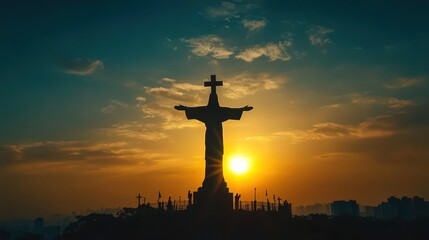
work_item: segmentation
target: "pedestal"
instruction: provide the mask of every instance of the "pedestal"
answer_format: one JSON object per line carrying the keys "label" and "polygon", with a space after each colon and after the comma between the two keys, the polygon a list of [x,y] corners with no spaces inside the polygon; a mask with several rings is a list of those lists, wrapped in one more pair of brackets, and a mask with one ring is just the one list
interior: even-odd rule
{"label": "pedestal", "polygon": [[228,213],[232,212],[233,208],[233,193],[230,193],[227,187],[225,182],[221,183],[216,186],[211,186],[207,184],[203,184],[203,186],[198,188],[197,192],[194,192],[194,207],[195,211],[206,213],[219,214]]}

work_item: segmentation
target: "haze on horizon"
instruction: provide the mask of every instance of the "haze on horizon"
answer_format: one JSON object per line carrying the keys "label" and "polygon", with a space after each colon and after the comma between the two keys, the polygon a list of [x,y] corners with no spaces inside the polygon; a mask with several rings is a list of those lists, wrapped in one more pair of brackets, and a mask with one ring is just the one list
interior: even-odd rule
{"label": "haze on horizon", "polygon": [[[220,105],[232,107],[253,106],[254,110],[245,114],[241,120],[224,122],[225,160],[225,178],[231,191],[242,193],[242,199],[252,199],[254,186],[258,189],[258,199],[265,199],[265,190],[296,205],[329,202],[340,199],[354,199],[363,204],[375,204],[391,196],[416,195],[429,199],[429,145],[427,138],[429,131],[429,68],[429,19],[427,15],[429,4],[422,1],[359,1],[347,4],[342,1],[277,1],[239,0],[208,3],[189,0],[176,5],[167,1],[124,2],[101,1],[81,2],[71,1],[51,2],[11,1],[0,8],[0,84],[0,220],[100,208],[132,206],[136,204],[135,196],[140,192],[148,201],[155,202],[160,190],[164,200],[170,196],[185,199],[188,190],[195,191],[202,183],[204,171],[204,125],[196,121],[189,121],[172,107],[179,104],[194,106],[207,104],[210,89],[204,88],[202,83],[213,73],[225,84],[217,89]],[[230,160],[237,156],[249,159],[249,170],[244,174],[235,174],[226,167]]]}

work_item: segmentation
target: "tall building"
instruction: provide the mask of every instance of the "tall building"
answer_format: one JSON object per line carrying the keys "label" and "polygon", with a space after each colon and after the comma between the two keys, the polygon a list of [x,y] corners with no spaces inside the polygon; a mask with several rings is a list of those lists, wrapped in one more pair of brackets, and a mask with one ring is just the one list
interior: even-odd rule
{"label": "tall building", "polygon": [[392,196],[387,199],[387,207],[385,212],[384,213],[384,218],[389,219],[398,219],[401,211],[401,201],[400,199],[393,196]]}
{"label": "tall building", "polygon": [[413,205],[412,199],[405,196],[401,198],[400,207],[400,212],[399,217],[402,219],[406,220],[410,220],[415,219],[415,215]]}
{"label": "tall building", "polygon": [[44,229],[44,219],[40,217],[39,217],[34,220],[33,231],[33,233],[41,235],[43,235]]}
{"label": "tall building", "polygon": [[331,204],[331,214],[334,216],[349,216],[358,217],[359,215],[359,206],[355,200],[343,201],[345,200],[342,200],[338,201],[333,201]]}
{"label": "tall building", "polygon": [[427,218],[429,217],[429,202],[427,202],[422,198],[416,196],[414,197],[413,198],[413,203],[414,215],[416,219]]}
{"label": "tall building", "polygon": [[375,209],[375,217],[379,219],[392,220],[398,219],[405,220],[411,220],[425,218],[429,218],[429,203],[422,198],[416,196],[411,198],[405,196],[400,199],[392,196],[389,197],[387,202],[383,202],[379,204]]}

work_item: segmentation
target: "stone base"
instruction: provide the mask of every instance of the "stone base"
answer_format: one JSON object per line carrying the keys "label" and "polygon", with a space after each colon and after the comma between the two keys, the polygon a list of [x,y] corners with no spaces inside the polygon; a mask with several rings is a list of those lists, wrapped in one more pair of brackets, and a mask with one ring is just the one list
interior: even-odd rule
{"label": "stone base", "polygon": [[195,211],[206,213],[219,214],[228,213],[232,212],[233,208],[233,193],[230,193],[228,188],[227,188],[225,183],[220,186],[216,187],[212,187],[204,186],[198,188],[197,192],[194,192],[194,207]]}

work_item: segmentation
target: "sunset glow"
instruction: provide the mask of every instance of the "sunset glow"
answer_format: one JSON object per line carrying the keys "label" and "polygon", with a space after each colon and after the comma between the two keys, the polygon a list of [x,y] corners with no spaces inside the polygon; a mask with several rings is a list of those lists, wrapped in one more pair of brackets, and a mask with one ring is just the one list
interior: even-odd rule
{"label": "sunset glow", "polygon": [[248,159],[242,156],[236,156],[232,157],[230,162],[229,165],[229,169],[234,173],[239,175],[244,174],[249,170],[250,165]]}

